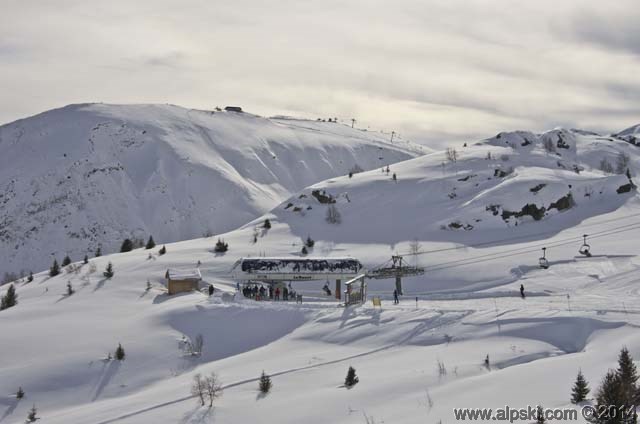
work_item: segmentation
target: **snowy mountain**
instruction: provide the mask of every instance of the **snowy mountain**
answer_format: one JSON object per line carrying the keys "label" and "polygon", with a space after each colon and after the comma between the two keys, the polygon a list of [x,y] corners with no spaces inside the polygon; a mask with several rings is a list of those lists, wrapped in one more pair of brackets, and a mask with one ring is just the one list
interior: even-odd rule
{"label": "snowy mountain", "polygon": [[165,243],[230,230],[271,209],[292,193],[312,183],[355,170],[367,170],[420,155],[422,147],[397,140],[390,144],[388,135],[357,130],[342,124],[282,118],[268,119],[246,113],[200,111],[165,105],[119,105],[85,104],[69,106],[8,124],[0,128],[0,273],[42,269],[50,265],[54,257],[59,261],[66,255],[79,259],[101,246],[103,252],[117,251],[123,238],[146,239],[152,234],[157,242]]}
{"label": "snowy mountain", "polygon": [[[272,211],[278,221],[286,222],[299,237],[305,237],[308,233],[317,234],[334,242],[379,243],[393,244],[412,239],[469,243],[479,240],[496,239],[514,233],[541,238],[578,224],[584,219],[615,210],[637,196],[633,177],[640,172],[640,148],[612,137],[604,137],[575,130],[556,129],[542,134],[521,131],[502,133],[473,145],[430,154],[390,166],[388,173],[375,170],[353,176],[334,178],[314,185],[294,195]],[[333,203],[342,217],[342,226],[325,226],[326,208]],[[626,175],[628,169],[632,179]]]}
{"label": "snowy mountain", "polygon": [[640,137],[640,124],[628,128],[616,134],[615,136],[628,142],[632,144],[637,145]]}
{"label": "snowy mountain", "polygon": [[[19,304],[0,312],[0,328],[4,328],[0,358],[0,424],[22,422],[34,403],[46,423],[312,423],[391,422],[395,423],[456,422],[452,408],[545,407],[579,411],[581,405],[570,404],[570,390],[579,368],[590,383],[589,406],[607,369],[616,367],[618,350],[626,345],[635,360],[640,360],[639,235],[640,200],[636,186],[640,149],[627,142],[582,131],[558,129],[541,134],[526,132],[502,133],[473,145],[430,154],[370,171],[334,177],[297,191],[270,212],[224,234],[167,244],[166,254],[144,248],[90,259],[89,264],[75,263],[53,278],[43,272],[15,283]],[[316,240],[308,256],[353,257],[372,270],[388,261],[393,253],[404,254],[406,262],[424,267],[425,275],[403,279],[404,295],[397,306],[392,303],[393,280],[367,280],[370,296],[380,296],[383,307],[365,305],[344,307],[321,291],[325,281],[291,283],[303,297],[303,303],[260,301],[242,298],[229,274],[234,263],[243,256],[300,256],[304,238]],[[212,409],[202,407],[190,391],[194,375],[217,372],[225,392]],[[203,291],[167,296],[164,275],[168,268],[188,271],[200,268]],[[267,395],[259,394],[257,380],[263,370],[273,377],[273,390]],[[205,340],[201,355],[190,355],[184,347],[200,333]],[[356,368],[360,381],[352,390],[342,386],[349,366]],[[127,353],[124,362],[109,357],[120,342]],[[577,254],[586,233],[593,257]],[[219,236],[229,244],[227,253],[216,253],[213,248]],[[340,215],[340,223],[326,222],[327,211],[334,206]],[[542,247],[547,247],[548,270],[537,266]],[[113,263],[114,278],[102,276],[108,263]],[[22,386],[26,397],[18,401],[13,394]],[[214,296],[206,296],[208,283],[215,286]],[[527,297],[519,296],[522,283]],[[268,217],[272,228],[262,226]]]}

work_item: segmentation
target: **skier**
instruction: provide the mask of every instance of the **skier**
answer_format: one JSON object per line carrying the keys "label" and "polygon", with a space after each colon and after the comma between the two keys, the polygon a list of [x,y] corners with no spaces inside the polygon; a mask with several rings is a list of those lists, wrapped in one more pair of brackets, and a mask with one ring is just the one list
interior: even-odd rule
{"label": "skier", "polygon": [[394,289],[393,295],[394,299],[394,304],[399,304],[398,293],[397,289]]}
{"label": "skier", "polygon": [[210,283],[208,290],[209,296],[212,296],[214,292],[214,286],[211,284]]}
{"label": "skier", "polygon": [[524,286],[525,285],[521,284],[520,289],[521,298],[524,299],[525,299],[525,295]]}

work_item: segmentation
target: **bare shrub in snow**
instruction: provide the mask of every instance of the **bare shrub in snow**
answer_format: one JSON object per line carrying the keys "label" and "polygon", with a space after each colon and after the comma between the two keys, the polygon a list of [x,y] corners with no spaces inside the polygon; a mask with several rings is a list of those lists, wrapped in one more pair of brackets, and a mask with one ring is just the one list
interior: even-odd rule
{"label": "bare shrub in snow", "polygon": [[206,393],[205,384],[205,380],[201,374],[196,374],[193,379],[193,382],[191,388],[191,394],[198,397],[201,403],[201,407],[205,405],[205,391]]}
{"label": "bare shrub in snow", "polygon": [[447,375],[447,371],[445,363],[439,359],[437,361],[438,373],[439,377],[443,377]]}
{"label": "bare shrub in snow", "polygon": [[630,161],[630,156],[623,152],[620,152],[617,157],[616,160],[616,168],[615,170],[617,174],[624,174],[626,171],[629,165]]}
{"label": "bare shrub in snow", "polygon": [[543,146],[546,151],[551,153],[555,153],[556,151],[556,147],[553,141],[552,140],[547,138],[547,139],[544,140]]}
{"label": "bare shrub in snow", "polygon": [[181,346],[185,353],[192,356],[200,356],[203,350],[204,340],[202,334],[197,334],[193,340],[187,339],[185,336],[181,341]]}
{"label": "bare shrub in snow", "polygon": [[326,221],[331,224],[340,224],[341,222],[341,216],[338,210],[335,206],[335,205],[332,204],[328,206],[326,216]]}
{"label": "bare shrub in snow", "polygon": [[206,395],[209,401],[209,407],[213,406],[213,401],[218,397],[222,396],[223,389],[220,383],[219,379],[215,373],[211,373],[205,380],[205,385]]}
{"label": "bare shrub in snow", "polygon": [[446,157],[448,161],[453,163],[457,162],[458,155],[456,149],[451,147],[448,147],[446,150]]}
{"label": "bare shrub in snow", "polygon": [[212,373],[208,376],[204,377],[200,374],[195,374],[191,388],[191,394],[199,399],[203,407],[205,405],[205,401],[209,400],[209,408],[213,405],[214,400],[222,395],[223,390],[216,373]]}
{"label": "bare shrub in snow", "polygon": [[608,162],[606,158],[604,158],[600,161],[599,168],[600,170],[605,173],[609,173],[609,174],[613,173],[613,166]]}

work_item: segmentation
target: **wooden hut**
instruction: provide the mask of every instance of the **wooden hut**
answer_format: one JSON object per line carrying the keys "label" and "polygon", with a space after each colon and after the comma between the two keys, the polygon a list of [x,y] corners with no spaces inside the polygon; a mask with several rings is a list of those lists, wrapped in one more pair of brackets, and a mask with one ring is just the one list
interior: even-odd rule
{"label": "wooden hut", "polygon": [[198,290],[199,284],[202,279],[199,269],[189,270],[183,270],[167,269],[165,276],[167,283],[168,294],[171,295],[178,293]]}

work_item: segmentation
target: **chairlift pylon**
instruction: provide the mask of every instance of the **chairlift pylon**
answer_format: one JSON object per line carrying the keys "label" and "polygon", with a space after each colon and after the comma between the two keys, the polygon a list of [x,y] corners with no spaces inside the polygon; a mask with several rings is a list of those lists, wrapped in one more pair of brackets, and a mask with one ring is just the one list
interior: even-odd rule
{"label": "chairlift pylon", "polygon": [[539,258],[539,264],[540,268],[547,269],[549,268],[549,263],[547,259],[546,258],[546,247],[544,247],[542,248],[543,256]]}
{"label": "chairlift pylon", "polygon": [[579,249],[579,253],[587,257],[591,257],[592,255],[590,251],[590,246],[587,242],[587,239],[588,235],[584,234],[586,235],[583,235],[583,243],[581,247]]}

